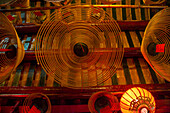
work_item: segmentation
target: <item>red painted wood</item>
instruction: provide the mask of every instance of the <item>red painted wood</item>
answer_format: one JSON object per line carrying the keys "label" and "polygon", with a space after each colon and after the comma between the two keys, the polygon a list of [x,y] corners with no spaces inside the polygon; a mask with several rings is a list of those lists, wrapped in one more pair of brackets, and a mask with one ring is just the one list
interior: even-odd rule
{"label": "red painted wood", "polygon": [[[89,112],[88,105],[86,104],[82,104],[84,105],[52,105],[51,109],[51,113],[78,113]],[[157,104],[156,109],[156,113],[166,113],[166,112],[168,113],[169,111],[170,101],[169,99],[165,100],[161,99],[162,100],[157,100],[156,103]],[[10,113],[11,110],[13,106],[1,106],[1,113]],[[22,111],[23,107],[21,106],[19,106],[19,113],[23,113]],[[115,105],[119,107],[114,109],[117,111],[121,110],[119,109],[121,108],[117,105]],[[160,105],[162,106],[157,106]]]}
{"label": "red painted wood", "polygon": [[[133,87],[139,87],[144,88],[148,90],[152,93],[156,95],[169,95],[170,97],[170,90],[169,92],[170,87],[170,83],[165,83],[167,84],[143,84],[125,85],[120,85],[102,86],[95,87],[80,89],[75,89],[63,87],[1,87],[0,90],[0,97],[6,97],[6,96],[10,97],[10,95],[1,95],[4,94],[25,94],[38,93],[51,94],[55,94],[63,96],[80,96],[84,95],[84,97],[88,96],[95,92],[100,91],[105,91],[116,92],[120,92],[115,94],[118,95],[120,95],[127,90]],[[20,95],[18,96],[22,96],[24,95]],[[17,96],[15,95],[14,95],[15,97]]]}

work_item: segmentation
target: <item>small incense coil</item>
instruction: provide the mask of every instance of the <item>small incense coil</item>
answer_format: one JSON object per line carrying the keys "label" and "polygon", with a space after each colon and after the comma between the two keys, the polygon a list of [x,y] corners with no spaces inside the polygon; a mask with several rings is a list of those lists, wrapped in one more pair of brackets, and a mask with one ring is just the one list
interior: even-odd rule
{"label": "small incense coil", "polygon": [[53,3],[55,6],[62,6],[70,4],[73,0],[43,0],[45,1]]}
{"label": "small incense coil", "polygon": [[17,0],[12,4],[11,5],[11,6],[16,7],[29,7],[28,4],[29,4],[29,0]]}
{"label": "small incense coil", "polygon": [[1,0],[0,3],[0,7],[4,7],[5,6],[10,5],[16,2],[18,0]]}
{"label": "small incense coil", "polygon": [[95,86],[100,84],[107,80],[113,76],[117,68],[121,63],[123,56],[124,49],[123,48],[123,42],[120,29],[116,21],[107,14],[103,9],[99,8],[95,8],[90,6],[85,8],[77,7],[75,5],[69,6],[71,5],[60,8],[50,15],[50,19],[46,20],[41,26],[38,32],[36,39],[36,44],[35,49],[36,58],[39,64],[41,64],[43,68],[48,75],[53,77],[56,82],[63,86],[75,88],[80,88]]}
{"label": "small incense coil", "polygon": [[132,88],[126,91],[122,96],[120,100],[120,106],[122,113],[155,113],[156,105],[154,98],[150,92],[145,89],[139,87],[135,87],[133,88]]}
{"label": "small incense coil", "polygon": [[117,2],[121,2],[123,0],[98,0],[103,4],[112,4]]}
{"label": "small incense coil", "polygon": [[148,5],[155,4],[161,4],[165,2],[167,0],[159,0],[155,1],[149,0],[143,0],[144,4]]}
{"label": "small incense coil", "polygon": [[51,113],[51,104],[50,100],[45,94],[39,93],[35,93],[31,94],[27,97],[26,98],[24,101],[23,106],[23,113]]}
{"label": "small incense coil", "polygon": [[0,50],[1,48],[0,55],[0,82],[1,84],[4,80],[8,78],[12,71],[19,65],[23,58],[25,53],[24,48],[19,38],[15,29],[6,16],[2,13],[0,13]]}
{"label": "small incense coil", "polygon": [[108,92],[102,91],[100,92],[94,93],[90,98],[88,102],[88,107],[90,112],[93,113],[107,113],[105,112],[113,113],[111,112],[117,113],[118,109],[117,111],[113,109],[118,108],[119,108],[118,105],[119,107],[119,102],[116,96],[115,97],[112,93]]}
{"label": "small incense coil", "polygon": [[167,80],[170,81],[170,48],[170,27],[169,29],[170,23],[170,8],[167,8],[162,10],[156,14],[154,16],[150,21],[146,28],[143,39],[141,47],[141,51],[144,57],[149,64],[156,73]]}

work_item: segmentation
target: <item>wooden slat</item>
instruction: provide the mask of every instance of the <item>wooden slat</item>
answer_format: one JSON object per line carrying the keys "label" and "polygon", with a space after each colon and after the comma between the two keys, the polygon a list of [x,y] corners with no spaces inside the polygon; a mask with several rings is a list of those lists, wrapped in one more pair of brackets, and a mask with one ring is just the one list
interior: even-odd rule
{"label": "wooden slat", "polygon": [[124,71],[122,66],[121,64],[118,68],[117,73],[116,71],[117,77],[118,85],[126,85],[126,83],[127,85],[125,76]]}
{"label": "wooden slat", "polygon": [[21,75],[21,70],[22,72],[23,65],[19,65],[16,70],[16,71],[15,75],[13,79],[12,86],[18,86],[19,84],[20,79]]}
{"label": "wooden slat", "polygon": [[136,47],[140,47],[140,43],[138,39],[137,34],[136,35],[135,31],[131,31],[129,32],[130,34],[135,48]]}
{"label": "wooden slat", "polygon": [[144,76],[146,83],[147,84],[153,84],[154,83],[152,78],[151,75],[150,70],[149,72],[148,66],[146,62],[143,58],[139,58],[139,62]]}
{"label": "wooden slat", "polygon": [[25,63],[24,66],[23,70],[21,74],[22,78],[20,87],[21,86],[25,86],[27,81],[28,74],[30,67],[30,63]]}
{"label": "wooden slat", "polygon": [[8,87],[12,86],[12,83],[14,79],[16,73],[16,69],[14,70],[13,71],[10,76],[7,86],[10,86]]}
{"label": "wooden slat", "polygon": [[[26,20],[25,18],[25,23],[30,23],[30,20],[31,12],[29,11],[24,12],[26,13],[25,16]],[[28,8],[30,5],[30,0],[26,0],[25,6]]]}
{"label": "wooden slat", "polygon": [[[135,11],[137,21],[138,20],[142,20],[141,15],[141,9],[140,8],[136,8]],[[140,0],[135,0],[135,5],[140,5]]]}
{"label": "wooden slat", "polygon": [[33,79],[34,75],[35,68],[35,64],[31,63],[30,67],[27,78],[26,86],[32,86]]}
{"label": "wooden slat", "polygon": [[122,66],[123,68],[126,81],[126,84],[132,84],[133,82],[131,77],[130,72],[127,61],[127,58],[124,58],[122,62]]}
{"label": "wooden slat", "polygon": [[[132,20],[132,17],[131,8],[126,8],[126,19],[128,20]],[[126,0],[126,5],[131,5],[131,0]]]}
{"label": "wooden slat", "polygon": [[46,85],[46,75],[45,71],[41,68],[41,72],[40,76],[39,87],[42,87]]}
{"label": "wooden slat", "polygon": [[35,69],[35,79],[33,85],[33,86],[37,87],[39,85],[41,72],[41,66],[39,65],[37,65]]}
{"label": "wooden slat", "polygon": [[129,69],[132,81],[133,84],[140,84],[140,82],[137,71],[135,65],[134,60],[132,58],[128,58],[127,61],[127,62]]}
{"label": "wooden slat", "polygon": [[[122,12],[122,8],[116,8],[116,12],[117,20],[123,20]],[[117,2],[116,5],[122,5],[122,2]]]}
{"label": "wooden slat", "polygon": [[121,32],[121,36],[123,37],[123,44],[124,42],[123,46],[124,44],[124,48],[129,48],[129,45],[125,32]]}

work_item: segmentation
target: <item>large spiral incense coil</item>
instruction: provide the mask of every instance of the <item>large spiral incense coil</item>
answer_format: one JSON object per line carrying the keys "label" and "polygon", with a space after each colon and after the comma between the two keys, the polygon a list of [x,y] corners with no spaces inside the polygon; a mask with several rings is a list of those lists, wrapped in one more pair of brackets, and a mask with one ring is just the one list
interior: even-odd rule
{"label": "large spiral incense coil", "polygon": [[50,100],[45,94],[39,93],[34,93],[32,94],[31,94],[27,97],[26,98],[23,104],[23,113],[51,113],[51,104]]}
{"label": "large spiral incense coil", "polygon": [[117,105],[119,105],[119,102],[116,96],[115,96],[109,92],[106,92],[102,91],[100,92],[94,93],[90,98],[88,102],[88,107],[90,112],[93,113],[117,113],[118,109],[116,112],[116,110],[113,110],[117,107],[118,108]]}
{"label": "large spiral incense coil", "polygon": [[156,106],[154,98],[150,92],[145,89],[139,87],[136,87],[132,88],[126,91],[122,96],[120,100],[120,106],[122,113],[155,113],[155,110]]}
{"label": "large spiral incense coil", "polygon": [[123,44],[120,29],[118,25],[115,20],[108,15],[103,9],[91,7],[91,6],[82,7],[80,6],[78,7],[74,5],[60,8],[53,13],[52,12],[50,19],[46,20],[41,26],[37,34],[35,52],[38,63],[42,65],[43,68],[48,75],[53,77],[57,83],[58,83],[62,86],[75,88],[95,86],[100,84],[112,77],[116,71],[116,69],[121,63],[123,56]]}
{"label": "large spiral incense coil", "polygon": [[13,70],[14,69],[19,65],[22,60],[24,56],[24,48],[19,38],[15,29],[8,19],[4,14],[0,12],[0,83],[2,83],[5,79],[9,77],[9,76]]}
{"label": "large spiral incense coil", "polygon": [[150,21],[146,28],[143,39],[141,47],[141,51],[144,57],[149,64],[156,73],[167,80],[170,81],[170,44],[170,27],[169,29],[170,23],[170,8],[166,8],[157,13]]}

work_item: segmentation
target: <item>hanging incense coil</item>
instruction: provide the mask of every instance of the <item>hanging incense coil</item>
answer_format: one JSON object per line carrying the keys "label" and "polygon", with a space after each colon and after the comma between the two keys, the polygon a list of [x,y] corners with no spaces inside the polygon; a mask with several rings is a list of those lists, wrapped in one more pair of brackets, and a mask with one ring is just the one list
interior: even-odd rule
{"label": "hanging incense coil", "polygon": [[28,4],[29,4],[29,0],[17,0],[12,4],[10,5],[13,7],[29,7]]}
{"label": "hanging incense coil", "polygon": [[25,53],[24,48],[19,38],[15,29],[6,16],[2,13],[0,13],[0,83],[1,83],[6,79],[8,78],[11,73],[21,62],[23,58]]}
{"label": "hanging incense coil", "polygon": [[111,4],[122,1],[123,0],[98,0],[103,4]]}
{"label": "hanging incense coil", "polygon": [[117,113],[118,109],[116,112],[115,108],[119,108],[118,105],[119,107],[119,102],[116,96],[115,97],[112,93],[108,92],[101,91],[101,92],[94,93],[90,98],[88,102],[88,107],[90,112],[93,113]]}
{"label": "hanging incense coil", "polygon": [[45,94],[39,93],[34,93],[32,94],[31,94],[27,97],[26,98],[23,104],[23,113],[51,113],[51,104],[50,100]]}
{"label": "hanging incense coil", "polygon": [[143,0],[144,4],[148,5],[155,4],[161,4],[165,2],[167,0],[159,0],[155,1],[151,0]]}
{"label": "hanging incense coil", "polygon": [[150,21],[146,28],[143,39],[141,47],[141,51],[144,57],[149,64],[156,73],[167,80],[170,81],[170,48],[170,27],[169,29],[170,23],[170,8],[166,8],[157,13]]}
{"label": "hanging incense coil", "polygon": [[145,89],[139,87],[135,87],[133,88],[132,88],[126,91],[122,96],[120,100],[120,106],[122,113],[155,113],[156,106],[154,98],[150,92]]}
{"label": "hanging incense coil", "polygon": [[17,1],[15,0],[0,0],[0,7],[2,7],[13,4],[13,3]]}
{"label": "hanging incense coil", "polygon": [[116,21],[107,14],[104,10],[99,8],[95,8],[90,6],[86,8],[76,7],[75,5],[69,6],[63,7],[59,9],[52,13],[50,19],[46,20],[41,26],[39,30],[37,35],[36,40],[35,52],[38,63],[41,64],[46,73],[54,78],[56,82],[63,86],[75,88],[96,86],[102,83],[112,77],[116,71],[117,68],[121,63],[123,56],[123,44],[120,29]]}
{"label": "hanging incense coil", "polygon": [[55,6],[62,6],[70,4],[73,0],[43,0],[45,1],[53,3]]}

